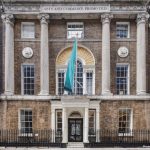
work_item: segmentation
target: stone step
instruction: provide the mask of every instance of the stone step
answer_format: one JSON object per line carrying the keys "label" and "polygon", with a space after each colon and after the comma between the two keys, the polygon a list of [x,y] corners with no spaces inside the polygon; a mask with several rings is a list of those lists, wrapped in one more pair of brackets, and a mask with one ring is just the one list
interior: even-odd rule
{"label": "stone step", "polygon": [[81,142],[69,142],[67,148],[84,148],[84,144]]}

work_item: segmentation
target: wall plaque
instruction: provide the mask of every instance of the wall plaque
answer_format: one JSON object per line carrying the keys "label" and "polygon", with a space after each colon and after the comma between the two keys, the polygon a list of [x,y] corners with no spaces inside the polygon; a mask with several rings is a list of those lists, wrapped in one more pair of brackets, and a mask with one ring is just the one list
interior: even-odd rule
{"label": "wall plaque", "polygon": [[127,57],[129,53],[128,49],[125,47],[120,47],[118,50],[118,55],[123,58]]}
{"label": "wall plaque", "polygon": [[29,47],[27,47],[22,50],[22,55],[26,58],[31,58],[33,55],[33,50]]}

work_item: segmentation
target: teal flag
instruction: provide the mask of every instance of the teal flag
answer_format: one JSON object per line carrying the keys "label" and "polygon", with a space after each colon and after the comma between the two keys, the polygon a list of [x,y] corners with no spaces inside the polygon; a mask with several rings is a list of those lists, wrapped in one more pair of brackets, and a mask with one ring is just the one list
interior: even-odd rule
{"label": "teal flag", "polygon": [[75,68],[77,53],[77,40],[75,39],[72,50],[68,64],[66,75],[64,87],[64,91],[65,90],[69,92],[73,92],[74,82],[74,78]]}

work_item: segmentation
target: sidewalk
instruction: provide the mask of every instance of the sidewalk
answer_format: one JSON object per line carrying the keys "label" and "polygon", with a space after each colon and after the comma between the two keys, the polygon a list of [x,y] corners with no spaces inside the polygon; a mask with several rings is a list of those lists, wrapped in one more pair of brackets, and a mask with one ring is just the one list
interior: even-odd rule
{"label": "sidewalk", "polygon": [[150,150],[150,147],[140,148],[47,148],[43,147],[35,148],[37,147],[29,148],[24,148],[26,147],[21,148],[7,147],[8,148],[0,147],[0,150]]}

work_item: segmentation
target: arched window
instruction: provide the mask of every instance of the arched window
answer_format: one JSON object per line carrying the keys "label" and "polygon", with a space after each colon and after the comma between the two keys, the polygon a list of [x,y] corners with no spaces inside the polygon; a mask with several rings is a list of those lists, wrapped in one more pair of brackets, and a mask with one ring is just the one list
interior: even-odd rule
{"label": "arched window", "polygon": [[95,61],[94,57],[90,51],[84,47],[80,47],[79,45],[78,50],[78,55],[77,64],[77,68],[75,67],[77,71],[78,72],[74,74],[77,76],[74,81],[78,81],[76,82],[74,82],[74,86],[73,91],[72,93],[68,93],[67,91],[64,91],[64,86],[66,74],[67,66],[70,54],[72,49],[71,48],[71,47],[66,48],[59,53],[56,59],[56,94],[59,95],[67,94],[72,95],[91,95],[95,94]]}

